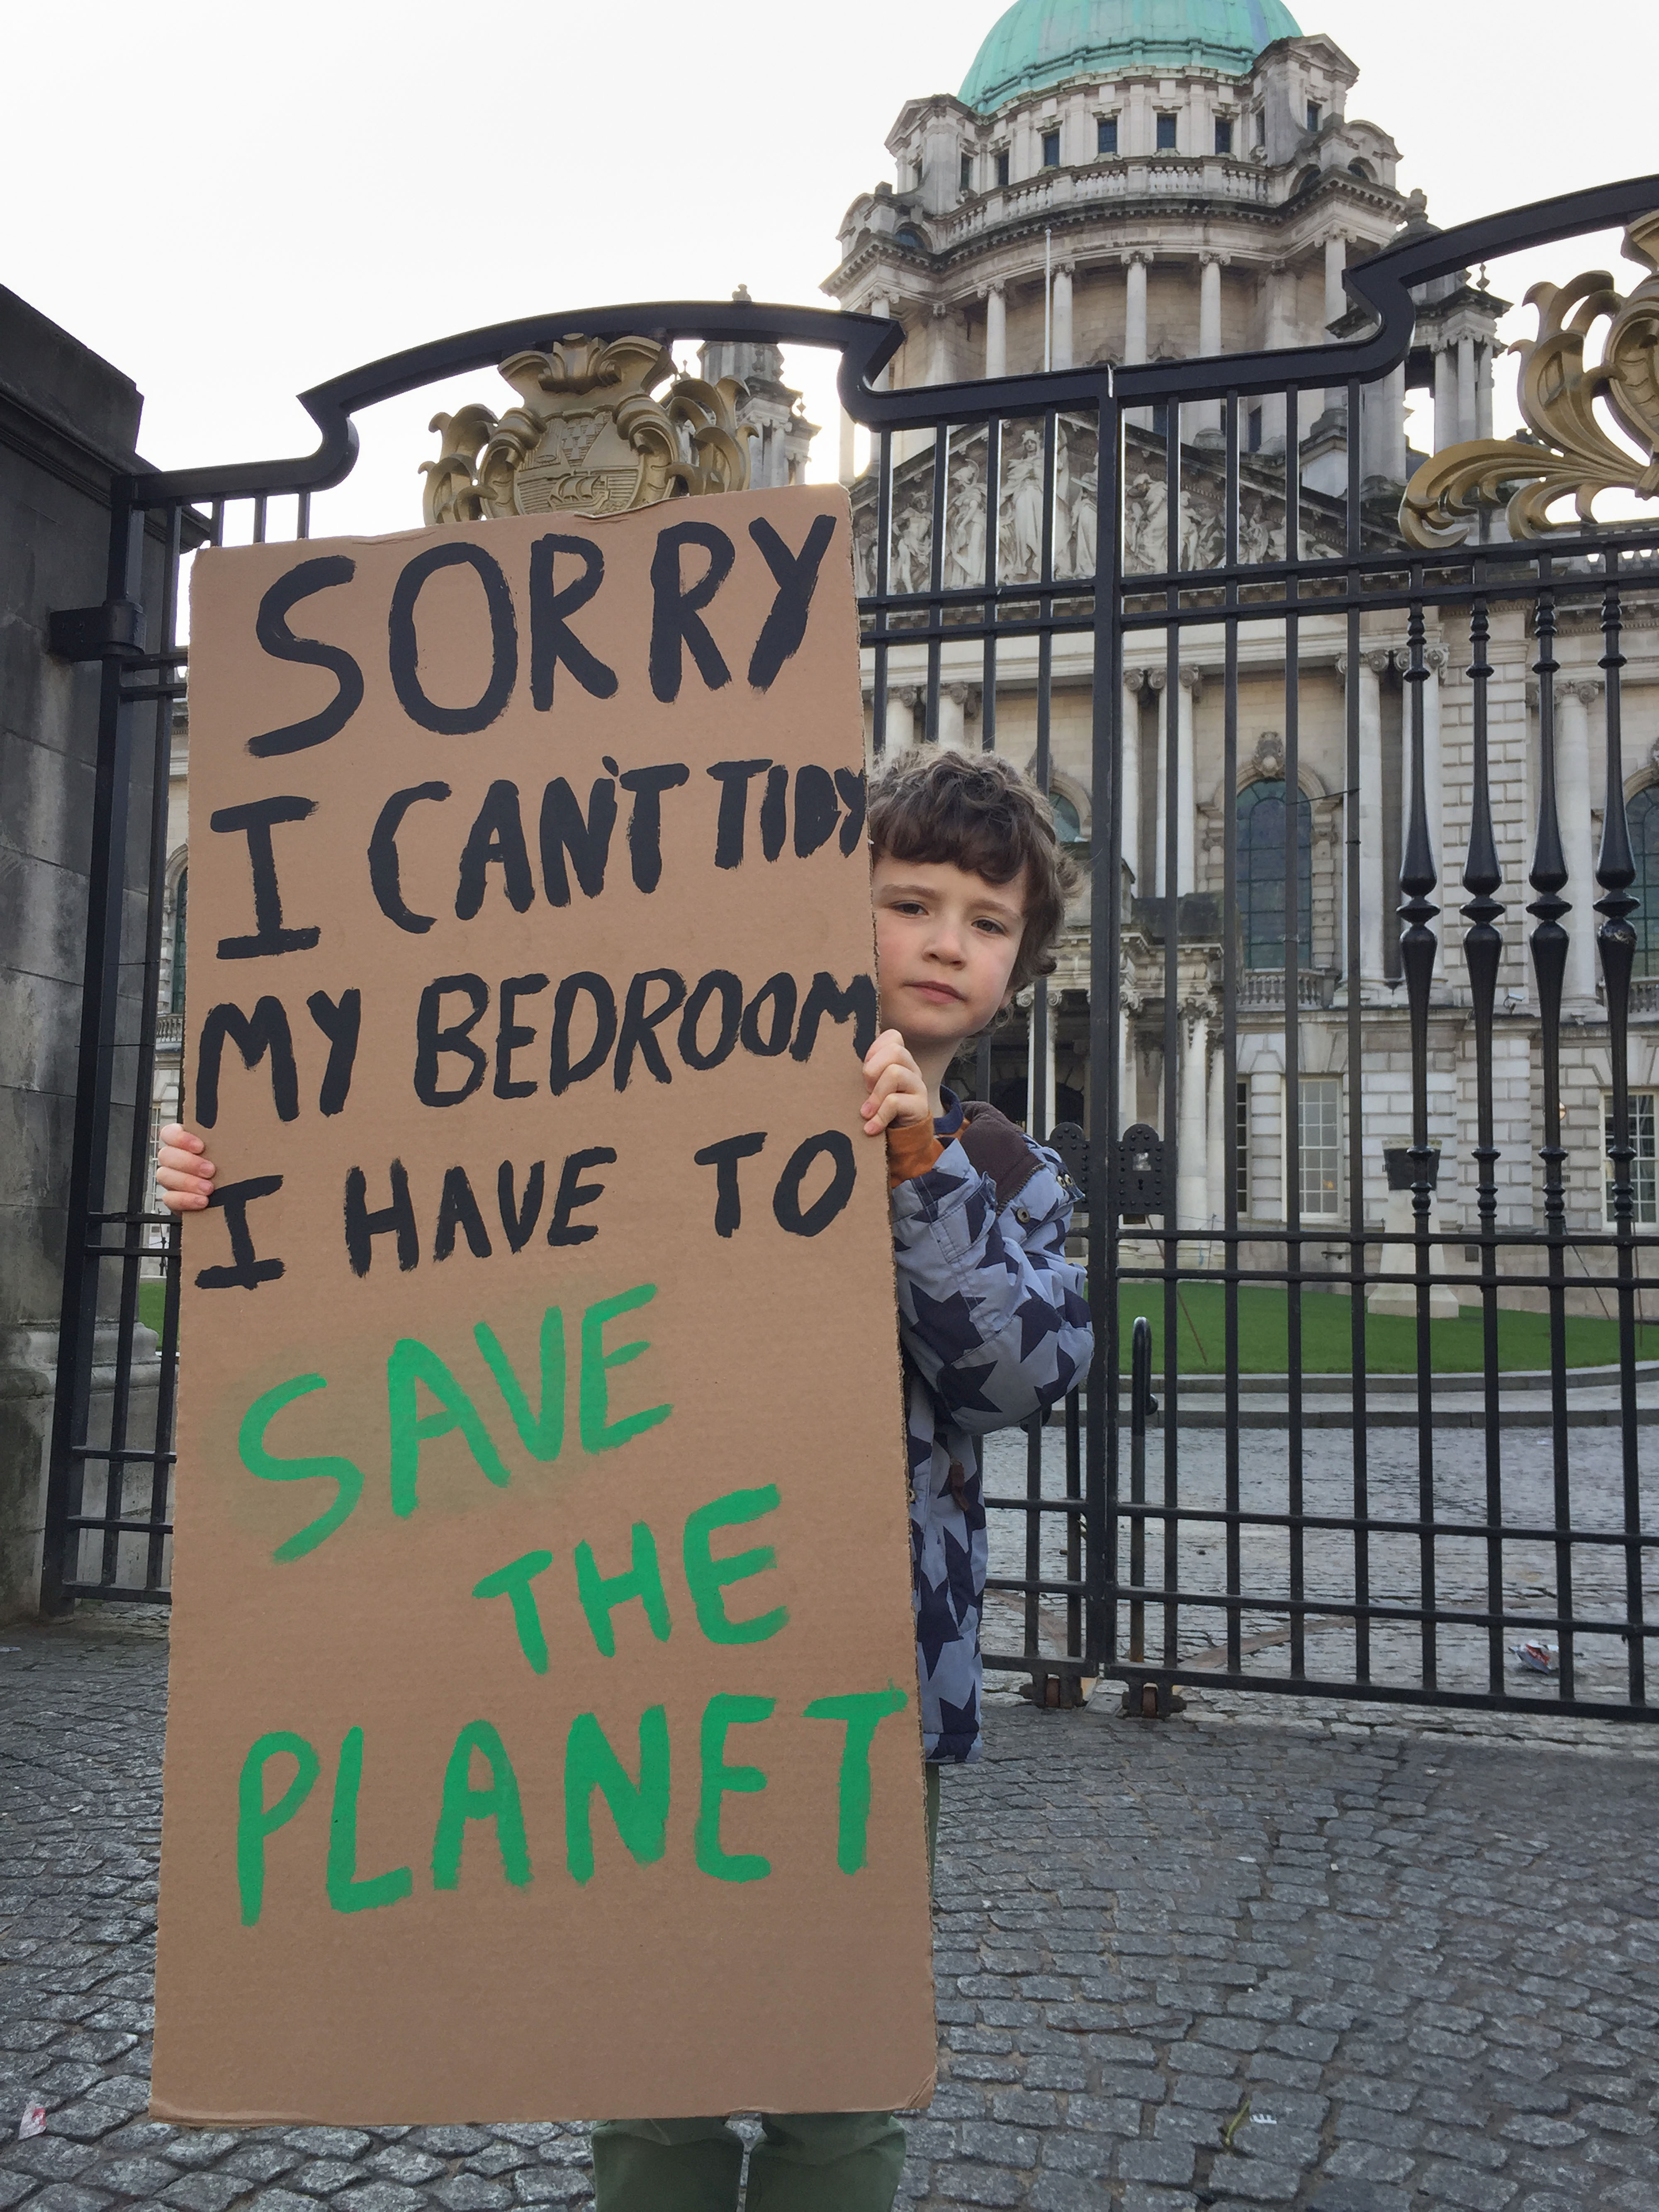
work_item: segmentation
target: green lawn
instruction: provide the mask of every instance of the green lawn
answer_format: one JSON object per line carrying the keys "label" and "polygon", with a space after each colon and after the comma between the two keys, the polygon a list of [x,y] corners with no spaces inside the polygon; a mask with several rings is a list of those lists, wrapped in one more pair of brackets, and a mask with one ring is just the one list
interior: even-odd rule
{"label": "green lawn", "polygon": [[[1239,1371],[1282,1373],[1288,1368],[1286,1293],[1277,1289],[1241,1285],[1238,1291]],[[1182,1371],[1221,1372],[1224,1365],[1224,1291],[1219,1284],[1182,1283],[1177,1319],[1178,1364]],[[1301,1299],[1303,1373],[1348,1373],[1352,1364],[1352,1305],[1346,1296],[1304,1291]],[[1479,1308],[1465,1305],[1457,1320],[1434,1321],[1430,1324],[1433,1368],[1444,1372],[1480,1371],[1484,1364],[1483,1320]],[[1368,1372],[1413,1372],[1416,1366],[1416,1322],[1407,1316],[1365,1316],[1365,1365]],[[1504,1369],[1543,1369],[1549,1365],[1549,1322],[1544,1313],[1504,1310],[1498,1314],[1499,1364]],[[1569,1316],[1565,1325],[1567,1363],[1573,1367],[1613,1364],[1619,1358],[1616,1320]],[[1161,1283],[1129,1282],[1120,1288],[1123,1367],[1128,1368],[1133,1319],[1144,1313],[1152,1325],[1155,1370],[1162,1367],[1164,1287]],[[1659,1320],[1637,1328],[1637,1357],[1659,1358]]]}
{"label": "green lawn", "polygon": [[[1283,1373],[1287,1368],[1286,1295],[1275,1289],[1241,1286],[1238,1294],[1240,1371]],[[1224,1291],[1217,1285],[1189,1281],[1181,1285],[1177,1333],[1180,1368],[1186,1372],[1221,1372],[1224,1344]],[[1309,1291],[1302,1297],[1303,1372],[1309,1374],[1346,1374],[1352,1364],[1352,1303],[1345,1297]],[[1485,1360],[1480,1310],[1465,1306],[1458,1318],[1430,1324],[1434,1368],[1445,1372],[1480,1371]],[[1549,1363],[1548,1319],[1542,1313],[1504,1311],[1498,1316],[1499,1364],[1508,1369],[1546,1369]],[[1410,1317],[1366,1316],[1366,1370],[1380,1373],[1413,1372],[1416,1365],[1416,1324]],[[1617,1325],[1611,1320],[1571,1316],[1566,1322],[1566,1356],[1570,1366],[1613,1365],[1618,1358]],[[1162,1370],[1164,1285],[1130,1282],[1121,1288],[1121,1360],[1127,1371],[1133,1319],[1144,1312],[1152,1322],[1155,1372]],[[160,1334],[165,1285],[145,1279],[139,1289],[139,1319]],[[1637,1328],[1638,1358],[1659,1358],[1659,1321]]]}

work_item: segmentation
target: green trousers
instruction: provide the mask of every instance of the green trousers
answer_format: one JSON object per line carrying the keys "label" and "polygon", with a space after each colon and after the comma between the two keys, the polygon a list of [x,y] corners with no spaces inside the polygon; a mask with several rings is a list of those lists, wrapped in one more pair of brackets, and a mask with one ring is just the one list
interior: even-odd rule
{"label": "green trousers", "polygon": [[[763,2115],[763,2138],[750,2156],[745,2212],[891,2212],[907,2154],[904,2130],[890,2112]],[[743,2172],[744,2142],[722,2118],[602,2122],[592,2130],[596,2212],[735,2212]],[[925,1768],[929,1874],[935,1858],[939,1799],[939,1768]]]}

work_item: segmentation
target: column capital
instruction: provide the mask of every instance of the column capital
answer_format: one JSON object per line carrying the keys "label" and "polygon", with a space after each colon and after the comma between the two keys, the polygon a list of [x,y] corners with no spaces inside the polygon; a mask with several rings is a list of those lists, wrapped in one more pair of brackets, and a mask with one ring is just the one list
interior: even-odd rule
{"label": "column capital", "polygon": [[1202,697],[1204,678],[1202,671],[1194,666],[1183,665],[1179,669],[1179,682],[1182,688],[1191,694],[1195,705]]}
{"label": "column capital", "polygon": [[976,296],[988,299],[993,296],[1002,298],[1006,294],[1006,279],[995,278],[988,281]]}
{"label": "column capital", "polygon": [[1574,697],[1588,709],[1601,695],[1605,688],[1602,679],[1575,677],[1558,681],[1558,696]]}
{"label": "column capital", "polygon": [[951,682],[942,687],[945,695],[966,712],[977,708],[980,697],[980,687],[968,683]]}
{"label": "column capital", "polygon": [[1389,647],[1374,647],[1363,650],[1362,658],[1364,662],[1379,678],[1387,672],[1395,659],[1394,652]]}
{"label": "column capital", "polygon": [[1152,248],[1145,246],[1137,246],[1122,251],[1120,255],[1121,261],[1127,266],[1138,264],[1149,266],[1153,258]]}
{"label": "column capital", "polygon": [[1139,698],[1142,692],[1146,680],[1146,672],[1137,668],[1125,668],[1122,681],[1126,690]]}
{"label": "column capital", "polygon": [[1057,276],[1063,276],[1069,279],[1075,274],[1076,264],[1074,258],[1067,257],[1056,260],[1053,264],[1053,274]]}
{"label": "column capital", "polygon": [[1425,666],[1438,678],[1443,673],[1449,665],[1449,654],[1446,647],[1435,643],[1425,645],[1423,655]]}
{"label": "column capital", "polygon": [[1154,669],[1146,672],[1145,678],[1146,688],[1153,693],[1161,694],[1166,687],[1167,678],[1167,669]]}
{"label": "column capital", "polygon": [[1232,257],[1230,252],[1208,247],[1200,250],[1198,259],[1200,267],[1230,265]]}

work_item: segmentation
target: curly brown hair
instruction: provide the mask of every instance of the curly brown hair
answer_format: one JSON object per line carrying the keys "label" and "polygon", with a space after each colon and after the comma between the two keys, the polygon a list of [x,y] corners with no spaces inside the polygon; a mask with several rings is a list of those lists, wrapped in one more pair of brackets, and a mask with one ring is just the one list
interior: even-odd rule
{"label": "curly brown hair", "polygon": [[1000,886],[1024,878],[1025,921],[1011,984],[1017,990],[1054,969],[1054,945],[1064,922],[1067,900],[1079,881],[1077,868],[1058,842],[1051,809],[1045,795],[1012,763],[996,754],[964,755],[933,748],[905,756],[878,774],[869,791],[868,824],[874,852],[898,860],[952,865]]}

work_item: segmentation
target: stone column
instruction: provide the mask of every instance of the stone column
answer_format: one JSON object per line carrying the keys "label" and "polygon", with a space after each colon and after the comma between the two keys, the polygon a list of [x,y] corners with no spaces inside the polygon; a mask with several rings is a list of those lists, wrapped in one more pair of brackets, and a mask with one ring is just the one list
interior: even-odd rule
{"label": "stone column", "polygon": [[994,282],[988,287],[986,297],[985,374],[988,378],[1000,377],[1006,374],[1006,300],[1005,286],[1000,282]]}
{"label": "stone column", "polygon": [[[1423,707],[1423,754],[1426,822],[1437,886],[1431,899],[1442,911],[1434,927],[1438,939],[1434,973],[1437,980],[1443,977],[1448,897],[1443,835],[1443,783],[1440,716],[1440,678],[1448,663],[1448,649],[1437,643],[1425,647],[1425,677],[1421,687]],[[1401,856],[1410,833],[1412,796],[1412,732],[1411,684],[1404,683],[1405,699],[1402,727],[1401,799]],[[1401,649],[1395,657],[1403,678],[1409,668],[1409,655]]]}
{"label": "stone column", "polygon": [[1594,902],[1599,892],[1593,873],[1589,749],[1589,709],[1603,687],[1598,679],[1558,680],[1555,692],[1559,818],[1568,879],[1562,893],[1571,910],[1562,921],[1569,939],[1564,988],[1564,1005],[1580,1012],[1591,1012],[1595,1005],[1597,968]]}
{"label": "stone column", "polygon": [[[886,295],[876,295],[870,300],[867,311],[872,316],[886,319],[890,318],[890,304]],[[888,362],[878,374],[873,381],[875,389],[888,390],[891,388],[891,363]]]}
{"label": "stone column", "polygon": [[1349,304],[1342,280],[1346,264],[1347,241],[1345,234],[1337,234],[1328,237],[1324,242],[1324,307],[1327,327],[1341,320],[1347,312]]}
{"label": "stone column", "polygon": [[[1347,312],[1349,304],[1342,280],[1346,264],[1347,241],[1345,234],[1339,234],[1328,237],[1324,242],[1324,314],[1328,337],[1330,326],[1342,319]],[[1324,404],[1328,411],[1342,411],[1346,406],[1346,392],[1342,386],[1327,387]]]}
{"label": "stone column", "polygon": [[1489,440],[1492,436],[1493,374],[1494,347],[1483,342],[1479,349],[1475,404],[1475,437]]}
{"label": "stone column", "polygon": [[[1147,357],[1147,268],[1151,256],[1146,250],[1137,248],[1122,255],[1126,268],[1125,336],[1123,359],[1125,365],[1144,362]],[[1152,416],[1149,409],[1127,409],[1125,419],[1143,429],[1151,427]]]}
{"label": "stone column", "polygon": [[1202,677],[1199,670],[1183,667],[1180,672],[1177,720],[1177,836],[1176,889],[1178,896],[1195,891],[1195,823],[1194,708],[1202,694]]}
{"label": "stone column", "polygon": [[926,707],[925,692],[916,685],[889,686],[886,752],[890,757],[908,751],[923,738]]}
{"label": "stone column", "polygon": [[1054,1107],[1055,1085],[1055,1054],[1054,1047],[1055,1007],[1051,990],[1047,1011],[1046,1044],[1041,1071],[1043,1089],[1040,1127],[1036,1111],[1037,1079],[1039,1072],[1036,1046],[1036,999],[1047,985],[1042,979],[1032,987],[1032,1002],[1028,1025],[1028,1091],[1027,1127],[1030,1133],[1045,1140],[1057,1117]]}
{"label": "stone column", "polygon": [[1362,396],[1363,477],[1398,484],[1405,477],[1405,369],[1403,364],[1375,385],[1364,386]]}
{"label": "stone column", "polygon": [[[1358,791],[1352,795],[1359,848],[1359,967],[1362,991],[1383,982],[1384,900],[1382,877],[1382,828],[1380,679],[1391,663],[1388,648],[1374,648],[1362,653],[1357,668],[1351,668],[1347,654],[1339,655],[1335,665],[1346,683],[1358,686],[1359,770]],[[1346,866],[1345,860],[1345,931],[1346,927]]]}
{"label": "stone column", "polygon": [[[1207,1226],[1208,1187],[1207,1143],[1207,1066],[1208,1009],[1201,1003],[1182,1008],[1184,1040],[1178,1102],[1178,1150],[1176,1227],[1182,1232],[1202,1232]],[[1182,1259],[1189,1264],[1198,1260],[1198,1253],[1183,1250]]]}
{"label": "stone column", "polygon": [[1443,345],[1433,354],[1434,451],[1437,453],[1459,441],[1456,359],[1450,347]]}
{"label": "stone column", "polygon": [[854,441],[855,424],[845,408],[838,405],[839,441],[838,480],[844,486],[850,486],[854,480],[856,473]]}
{"label": "stone column", "polygon": [[1053,272],[1051,358],[1054,370],[1068,369],[1073,365],[1073,264],[1069,261],[1058,264]]}
{"label": "stone column", "polygon": [[[1266,347],[1270,351],[1285,345],[1284,305],[1285,280],[1289,264],[1281,260],[1270,263],[1267,274],[1268,291]],[[1284,451],[1286,436],[1286,398],[1283,392],[1264,394],[1261,405],[1262,451]]]}
{"label": "stone column", "polygon": [[973,687],[961,683],[943,683],[939,691],[937,741],[940,747],[961,753],[967,751],[965,725],[967,707],[973,694]]}
{"label": "stone column", "polygon": [[[1200,286],[1198,356],[1212,358],[1222,351],[1221,301],[1223,254],[1206,252],[1200,256]],[[1196,402],[1185,411],[1190,435],[1196,438],[1208,433],[1218,436],[1223,428],[1223,401],[1215,399]]]}
{"label": "stone column", "polygon": [[[1208,1125],[1206,1151],[1206,1208],[1208,1224],[1212,1233],[1219,1231],[1225,1224],[1227,1178],[1231,1171],[1229,1103],[1225,1091],[1225,1057],[1218,1044],[1211,1055],[1208,1096]],[[1224,1261],[1225,1247],[1211,1243],[1210,1265]]]}
{"label": "stone column", "polygon": [[1458,441],[1464,442],[1476,436],[1477,398],[1476,339],[1471,335],[1465,335],[1457,340]]}
{"label": "stone column", "polygon": [[1122,787],[1121,856],[1133,875],[1135,893],[1144,896],[1144,881],[1140,863],[1140,805],[1139,778],[1141,671],[1125,672],[1122,710]]}
{"label": "stone column", "polygon": [[1125,254],[1126,275],[1125,343],[1123,358],[1126,364],[1144,362],[1147,357],[1147,268],[1150,254],[1138,248]]}
{"label": "stone column", "polygon": [[1167,685],[1166,672],[1163,667],[1148,671],[1145,678],[1145,689],[1158,704],[1156,742],[1156,807],[1152,828],[1152,896],[1164,896],[1167,884],[1166,839],[1169,717],[1174,707],[1165,696]]}

